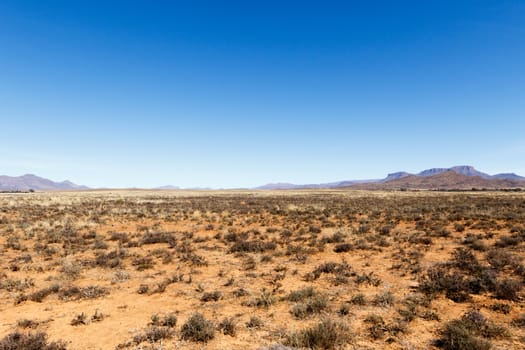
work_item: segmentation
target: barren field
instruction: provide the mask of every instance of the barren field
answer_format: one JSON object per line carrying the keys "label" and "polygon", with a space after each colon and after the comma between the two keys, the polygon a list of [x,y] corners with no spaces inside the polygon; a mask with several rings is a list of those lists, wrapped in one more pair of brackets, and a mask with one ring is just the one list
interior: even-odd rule
{"label": "barren field", "polygon": [[273,349],[525,349],[525,318],[523,285],[525,281],[525,194],[509,192],[378,192],[329,190],[266,192],[221,191],[199,192],[173,191],[120,191],[0,194],[0,349]]}

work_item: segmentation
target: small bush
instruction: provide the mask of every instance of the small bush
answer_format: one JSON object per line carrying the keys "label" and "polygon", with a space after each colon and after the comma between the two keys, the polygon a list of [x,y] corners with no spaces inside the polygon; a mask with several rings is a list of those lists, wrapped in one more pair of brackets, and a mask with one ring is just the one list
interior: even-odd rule
{"label": "small bush", "polygon": [[511,236],[502,236],[494,245],[499,248],[509,247],[510,246],[514,246],[518,245],[521,241],[521,239],[517,237]]}
{"label": "small bush", "polygon": [[346,303],[342,303],[337,312],[338,314],[342,316],[346,316],[346,315],[350,314],[351,307],[350,304]]}
{"label": "small bush", "polygon": [[373,286],[379,286],[382,282],[380,278],[375,275],[373,271],[369,273],[364,273],[357,276],[356,275],[355,282],[358,284],[366,283]]}
{"label": "small bush", "polygon": [[349,328],[343,323],[328,319],[324,319],[318,324],[304,330],[290,334],[287,336],[285,344],[293,347],[315,349],[324,349],[329,350],[341,347],[350,342],[351,338],[351,334]]}
{"label": "small bush", "polygon": [[17,332],[9,334],[0,340],[0,350],[66,350],[66,346],[64,342],[54,342],[48,343],[46,334],[42,332],[36,333],[28,333],[28,334]]}
{"label": "small bush", "polygon": [[91,322],[99,322],[103,320],[106,316],[98,310],[96,310],[94,314],[91,317]]}
{"label": "small bush", "polygon": [[249,292],[242,288],[239,288],[233,291],[233,295],[238,298],[249,295]]}
{"label": "small bush", "polygon": [[147,232],[142,238],[141,244],[148,244],[167,243],[172,248],[176,246],[177,242],[176,238],[174,234],[169,232]]}
{"label": "small bush", "polygon": [[441,292],[445,292],[446,297],[456,302],[464,302],[469,300],[470,296],[470,288],[469,283],[465,275],[458,272],[449,272],[446,266],[439,265],[429,268],[425,276],[420,280],[419,287],[419,291],[431,297]]}
{"label": "small bush", "polygon": [[351,274],[351,268],[347,263],[343,261],[342,263],[328,262],[322,264],[318,266],[311,272],[306,275],[305,278],[307,281],[311,281],[316,280],[323,274],[334,274],[341,277],[349,277]]}
{"label": "small bush", "polygon": [[236,326],[234,320],[231,318],[225,318],[219,323],[218,328],[223,334],[228,335],[234,337],[236,333]]}
{"label": "small bush", "polygon": [[41,322],[28,319],[21,319],[17,321],[17,325],[18,327],[26,329],[27,328],[36,328],[41,324],[39,323]]}
{"label": "small bush", "polygon": [[355,305],[366,305],[367,302],[366,299],[365,295],[361,293],[359,293],[351,297],[350,303],[351,303]]}
{"label": "small bush", "polygon": [[338,231],[338,232],[333,233],[332,235],[327,237],[323,237],[321,241],[324,243],[341,243],[344,241],[345,237],[345,235],[341,232]]}
{"label": "small bush", "polygon": [[399,309],[398,310],[399,315],[402,317],[403,321],[408,322],[414,320],[417,315],[417,305],[411,302],[405,302],[405,306]]}
{"label": "small bush", "polygon": [[80,275],[81,269],[81,265],[78,263],[74,261],[69,260],[65,260],[63,263],[61,271],[68,279],[73,279],[71,280],[78,278]]}
{"label": "small bush", "polygon": [[522,314],[513,320],[511,323],[512,326],[521,328],[525,328],[525,313],[523,314]]}
{"label": "small bush", "polygon": [[201,298],[201,300],[202,302],[217,301],[221,299],[222,297],[222,293],[219,291],[216,291],[212,292],[205,292]]}
{"label": "small bush", "polygon": [[28,299],[32,301],[38,302],[42,302],[44,298],[51,294],[58,293],[59,289],[60,291],[60,287],[58,284],[54,284],[50,286],[39,290],[29,295]]}
{"label": "small bush", "polygon": [[302,319],[307,317],[313,314],[319,313],[324,310],[328,307],[328,300],[325,295],[316,293],[306,299],[305,302],[294,305],[291,310],[292,315],[298,319]]}
{"label": "small bush", "polygon": [[258,295],[247,303],[248,306],[262,307],[267,308],[276,302],[276,298],[270,291],[265,288],[262,288]]}
{"label": "small bush", "polygon": [[486,338],[504,337],[508,335],[508,331],[503,327],[495,324],[486,319],[479,311],[473,310],[465,314],[459,319],[448,322],[442,332],[442,337],[436,343],[437,346],[447,350],[485,350],[491,348],[491,344]]}
{"label": "small bush", "polygon": [[127,254],[125,250],[121,250],[117,250],[111,251],[107,253],[101,252],[96,252],[95,263],[97,265],[106,268],[112,268],[121,267],[124,259]]}
{"label": "small bush", "polygon": [[302,301],[313,296],[316,292],[314,288],[312,287],[307,287],[302,289],[290,292],[290,293],[287,298],[289,300],[293,302],[297,302]]}
{"label": "small bush", "polygon": [[489,350],[491,347],[491,343],[483,339],[477,337],[466,327],[459,321],[452,321],[447,323],[442,333],[442,337],[436,343],[437,346],[446,350]]}
{"label": "small bush", "polygon": [[508,304],[500,303],[496,303],[492,305],[491,304],[490,309],[493,311],[505,314],[509,314],[512,310],[512,305]]}
{"label": "small bush", "polygon": [[95,299],[109,294],[109,289],[105,287],[97,286],[88,286],[80,288],[81,287],[72,286],[67,288],[63,288],[59,293],[59,299],[70,301],[70,300],[89,299]]}
{"label": "small bush", "polygon": [[251,316],[249,320],[246,324],[246,327],[249,328],[260,328],[263,324],[263,322],[259,317],[255,316]]}
{"label": "small bush", "polygon": [[144,271],[144,270],[153,268],[155,264],[152,257],[147,256],[145,257],[139,257],[135,258],[132,262],[132,265],[135,266],[138,271]]}
{"label": "small bush", "polygon": [[504,279],[503,281],[497,284],[495,292],[495,297],[498,299],[508,300],[515,301],[519,300],[519,293],[523,285],[518,281],[513,280],[509,279]]}
{"label": "small bush", "polygon": [[455,223],[454,226],[455,231],[458,232],[463,232],[465,231],[465,227],[464,225],[459,223]]}
{"label": "small bush", "polygon": [[386,323],[380,315],[372,314],[373,315],[369,315],[365,318],[364,322],[369,324],[368,329],[369,334],[372,339],[382,339],[385,335],[388,330]]}
{"label": "small bush", "polygon": [[457,248],[453,254],[453,264],[459,269],[470,272],[474,273],[480,271],[481,266],[477,259],[471,251],[463,248]]}
{"label": "small bush", "polygon": [[138,289],[137,292],[139,294],[144,294],[148,293],[149,289],[149,286],[146,284],[141,284]]}
{"label": "small bush", "polygon": [[157,314],[154,314],[151,318],[151,325],[156,326],[160,326],[164,327],[173,328],[176,326],[177,322],[177,317],[174,313],[170,313],[162,317]]}
{"label": "small bush", "polygon": [[426,310],[421,314],[421,318],[428,321],[440,321],[440,319],[439,315],[436,311],[432,310]]}
{"label": "small bush", "polygon": [[172,329],[168,327],[150,326],[144,332],[137,335],[133,337],[133,341],[136,345],[146,341],[152,343],[154,343],[164,339],[168,339],[173,337],[174,333]]}
{"label": "small bush", "polygon": [[88,323],[86,314],[85,313],[81,313],[79,314],[73,318],[73,319],[70,323],[72,326],[85,325]]}
{"label": "small bush", "polygon": [[215,327],[211,321],[206,320],[202,314],[198,313],[194,313],[182,326],[181,331],[181,338],[185,340],[189,340],[199,342],[203,342],[205,343],[214,338],[215,334]]}
{"label": "small bush", "polygon": [[341,243],[343,244],[338,244],[333,248],[334,252],[338,253],[347,252],[351,251],[353,249],[353,245],[349,243]]}
{"label": "small bush", "polygon": [[394,295],[389,291],[385,291],[384,293],[378,294],[375,296],[374,301],[373,301],[375,305],[385,307],[391,306],[394,302]]}
{"label": "small bush", "polygon": [[492,249],[487,252],[486,257],[490,265],[496,269],[500,270],[507,266],[511,265],[515,262],[515,258],[512,254],[501,249]]}

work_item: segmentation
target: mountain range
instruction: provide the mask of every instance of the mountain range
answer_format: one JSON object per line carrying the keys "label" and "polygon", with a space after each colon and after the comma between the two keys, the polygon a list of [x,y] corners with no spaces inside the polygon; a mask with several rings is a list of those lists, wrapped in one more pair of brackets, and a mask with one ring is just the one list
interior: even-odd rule
{"label": "mountain range", "polygon": [[88,187],[75,184],[69,181],[56,182],[31,174],[27,174],[19,177],[5,176],[0,176],[0,191],[27,191],[31,190],[40,191],[67,190],[85,190],[89,189]]}
{"label": "mountain range", "polygon": [[525,188],[525,180],[518,180],[503,178],[496,178],[492,177],[488,178],[482,177],[478,175],[466,175],[450,170],[427,175],[409,175],[387,181],[382,181],[351,186],[352,189],[377,190],[395,190],[410,189],[433,190],[460,190],[483,189],[500,189],[521,188]]}
{"label": "mountain range", "polygon": [[462,165],[448,168],[435,168],[427,169],[415,174],[402,171],[388,174],[385,178],[381,179],[363,180],[350,180],[337,182],[316,184],[300,185],[285,183],[268,184],[255,188],[265,190],[323,188],[343,188],[366,189],[460,189],[483,188],[495,189],[510,188],[520,188],[525,187],[525,177],[512,173],[503,173],[492,175],[476,170],[473,166]]}
{"label": "mountain range", "polygon": [[[464,165],[447,168],[435,168],[427,169],[415,174],[402,171],[388,174],[384,179],[358,180],[348,180],[328,183],[312,184],[273,183],[253,188],[260,190],[320,189],[354,189],[375,190],[424,189],[428,190],[439,189],[448,190],[461,189],[465,190],[475,188],[496,189],[525,188],[525,177],[512,173],[503,173],[492,175],[476,170],[473,166]],[[57,182],[30,174],[17,177],[7,176],[0,176],[0,191],[30,191],[88,190],[88,187],[75,184],[70,181]],[[154,188],[158,190],[176,190],[181,188],[174,186],[168,185]]]}

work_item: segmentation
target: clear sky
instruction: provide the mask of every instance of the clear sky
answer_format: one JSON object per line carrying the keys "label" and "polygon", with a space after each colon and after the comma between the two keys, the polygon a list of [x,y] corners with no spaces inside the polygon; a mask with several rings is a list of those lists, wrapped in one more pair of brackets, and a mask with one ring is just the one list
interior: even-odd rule
{"label": "clear sky", "polygon": [[425,168],[468,164],[488,173],[515,172],[525,175],[525,2],[520,0],[424,1],[272,1],[161,1],[1,0],[0,11],[0,174],[15,175],[31,173],[57,180],[67,179],[93,187],[149,187],[169,184],[185,187],[242,187],[274,182],[315,183],[351,179],[382,178],[389,172],[402,170],[416,172]]}

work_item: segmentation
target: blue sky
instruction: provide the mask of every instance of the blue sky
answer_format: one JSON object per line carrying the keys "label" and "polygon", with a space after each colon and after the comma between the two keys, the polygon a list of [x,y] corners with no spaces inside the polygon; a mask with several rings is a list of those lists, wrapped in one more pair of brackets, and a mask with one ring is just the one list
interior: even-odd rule
{"label": "blue sky", "polygon": [[525,3],[521,1],[159,1],[34,1],[2,0],[0,6],[0,174],[15,175],[32,173],[57,180],[67,179],[93,187],[148,187],[169,184],[185,187],[246,187],[272,182],[314,183],[350,179],[380,178],[391,172],[402,170],[416,172],[425,168],[469,164],[489,173],[513,171],[525,175]]}

